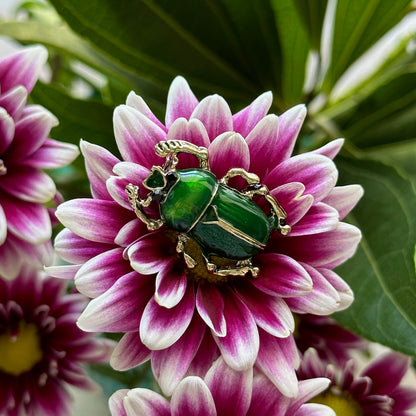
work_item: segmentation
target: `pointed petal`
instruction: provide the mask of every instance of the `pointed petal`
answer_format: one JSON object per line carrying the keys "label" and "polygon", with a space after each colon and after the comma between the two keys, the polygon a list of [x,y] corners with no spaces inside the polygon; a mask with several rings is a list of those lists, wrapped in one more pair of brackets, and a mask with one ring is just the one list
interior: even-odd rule
{"label": "pointed petal", "polygon": [[227,335],[224,337],[219,337],[213,334],[213,336],[225,360],[229,366],[238,371],[243,371],[254,365],[259,349],[259,337],[257,327],[253,317],[248,308],[231,290],[223,293],[225,307],[224,312],[227,328]]}
{"label": "pointed petal", "polygon": [[316,154],[320,154],[325,156],[331,159],[334,159],[341,149],[345,141],[344,139],[340,138],[341,139],[337,139],[333,140],[322,147],[315,150],[310,153]]}
{"label": "pointed petal", "polygon": [[57,208],[56,215],[62,224],[81,237],[93,241],[101,243],[113,243],[116,236],[122,226],[132,219],[132,214],[122,208],[116,203],[111,201],[83,198],[66,201]]}
{"label": "pointed petal", "polygon": [[303,405],[302,406],[299,410],[298,409],[294,415],[295,416],[337,416],[334,411],[330,408],[324,405],[312,403],[308,403]]}
{"label": "pointed petal", "polygon": [[354,294],[352,290],[346,282],[338,275],[334,271],[327,269],[317,269],[320,274],[326,279],[333,288],[337,291],[340,298],[340,304],[338,307],[337,311],[344,310],[350,306],[354,299]]}
{"label": "pointed petal", "polygon": [[204,98],[196,107],[192,113],[191,119],[195,118],[200,120],[204,125],[211,141],[213,141],[216,137],[225,132],[233,130],[232,114],[228,105],[224,98],[218,95],[213,95]]}
{"label": "pointed petal", "polygon": [[273,295],[279,295],[285,297],[301,296],[312,291],[312,282],[311,278],[307,272],[299,263],[289,256],[275,253],[260,254],[256,258],[256,263],[261,271],[258,279],[251,280],[253,285],[264,292]]}
{"label": "pointed petal", "polygon": [[110,364],[116,371],[126,371],[143,363],[150,359],[151,352],[141,341],[139,331],[135,332],[128,332],[122,337],[111,355]]}
{"label": "pointed petal", "polygon": [[127,416],[135,416],[139,415],[154,416],[169,416],[171,415],[169,402],[163,397],[157,393],[147,389],[139,388],[131,389],[124,398],[123,403]]}
{"label": "pointed petal", "polygon": [[276,115],[272,114],[265,117],[261,120],[258,123],[246,138],[246,140],[250,150],[250,157],[251,161],[250,166],[250,171],[255,173],[262,178],[270,168],[275,166],[265,162],[265,155],[272,155],[276,152],[277,148],[279,133],[279,119]]}
{"label": "pointed petal", "polygon": [[189,120],[193,111],[198,104],[198,101],[189,86],[186,80],[182,77],[178,75],[173,81],[169,89],[167,101],[165,122],[167,129],[171,127],[175,120],[182,117]]}
{"label": "pointed petal", "polygon": [[137,218],[126,223],[119,231],[115,239],[115,244],[116,244],[122,247],[126,247],[133,243],[136,240],[142,236],[148,233],[148,231],[144,223]]}
{"label": "pointed petal", "polygon": [[169,309],[163,307],[157,304],[154,297],[150,299],[144,311],[140,324],[140,333],[142,341],[150,350],[159,350],[170,347],[182,336],[187,329],[191,321],[193,315],[195,304],[194,286],[190,284],[181,302],[173,308]]}
{"label": "pointed petal", "polygon": [[2,93],[18,85],[24,86],[28,92],[30,92],[38,79],[42,68],[46,62],[48,54],[46,48],[39,45],[24,48],[17,52],[0,60],[0,81]]}
{"label": "pointed petal", "polygon": [[195,314],[188,328],[178,341],[166,349],[152,352],[152,371],[157,380],[162,391],[166,396],[171,396],[176,387],[186,374],[190,365],[196,354],[205,332],[205,325]]}
{"label": "pointed petal", "polygon": [[288,410],[293,411],[297,410],[300,406],[328,388],[330,384],[330,380],[328,378],[318,377],[318,378],[303,380],[299,382],[299,393],[297,397],[291,401],[291,404]]}
{"label": "pointed petal", "polygon": [[7,280],[12,280],[16,278],[20,272],[21,267],[24,262],[24,258],[20,254],[15,245],[16,244],[11,243],[11,236],[8,236],[6,244],[0,245],[0,273],[1,277]]}
{"label": "pointed petal", "polygon": [[216,286],[209,284],[200,283],[197,288],[196,301],[196,306],[199,314],[208,326],[212,329],[213,333],[220,337],[224,337],[226,334],[226,323],[224,315],[224,301],[222,296]]}
{"label": "pointed petal", "polygon": [[30,158],[25,160],[25,164],[36,168],[49,169],[54,169],[66,166],[74,161],[80,153],[78,147],[72,144],[58,141],[48,138],[41,147],[30,156]]}
{"label": "pointed petal", "polygon": [[271,92],[269,91],[262,94],[258,97],[248,106],[237,113],[233,115],[233,130],[238,133],[247,138],[247,136],[255,127],[260,120],[265,117],[271,106],[273,97]]}
{"label": "pointed petal", "polygon": [[351,211],[361,198],[364,192],[363,188],[359,185],[349,185],[345,186],[340,186],[334,187],[327,197],[322,201],[338,210],[339,214],[339,219],[341,220]]}
{"label": "pointed petal", "polygon": [[99,199],[110,199],[106,186],[106,180],[113,174],[112,167],[120,161],[117,158],[104,148],[100,146],[81,140],[80,145],[81,151],[85,159],[85,166],[91,188],[92,197]]}
{"label": "pointed petal", "polygon": [[232,369],[227,365],[221,356],[213,365],[205,377],[205,381],[211,392],[217,408],[217,414],[220,416],[235,416],[246,415],[250,405],[253,381],[253,368],[251,367],[243,371],[236,371]]}
{"label": "pointed petal", "polygon": [[8,148],[12,142],[14,135],[15,127],[13,118],[10,116],[4,108],[0,108],[0,155],[4,154],[4,153]]}
{"label": "pointed petal", "polygon": [[166,132],[140,112],[131,107],[124,105],[119,105],[114,111],[113,121],[114,125],[114,132],[118,148],[124,160],[134,162],[149,168],[153,165],[161,165],[161,159],[155,153],[155,145],[161,141],[166,140]]}
{"label": "pointed petal", "polygon": [[89,332],[122,332],[137,331],[142,313],[143,309],[153,292],[153,281],[146,276],[142,276],[135,272],[131,272],[123,276],[107,291],[90,302],[79,318],[77,324],[83,330]]}
{"label": "pointed petal", "polygon": [[197,377],[188,377],[180,383],[172,396],[171,402],[172,416],[217,416],[216,406],[210,391],[201,378]]}
{"label": "pointed petal", "polygon": [[123,389],[116,391],[109,399],[109,407],[111,414],[111,416],[127,416],[127,414],[124,408],[123,400],[124,398],[127,394],[129,390],[127,389]]}
{"label": "pointed petal", "polygon": [[0,246],[5,242],[7,235],[7,220],[3,209],[1,205],[0,206]]}
{"label": "pointed petal", "polygon": [[76,274],[79,269],[80,269],[81,265],[60,265],[58,266],[54,266],[44,267],[44,270],[47,275],[50,276],[61,279],[69,280],[73,281]]}
{"label": "pointed petal", "polygon": [[3,107],[11,117],[15,120],[19,119],[20,116],[25,106],[27,98],[27,91],[23,86],[18,86],[0,95],[0,107]]}

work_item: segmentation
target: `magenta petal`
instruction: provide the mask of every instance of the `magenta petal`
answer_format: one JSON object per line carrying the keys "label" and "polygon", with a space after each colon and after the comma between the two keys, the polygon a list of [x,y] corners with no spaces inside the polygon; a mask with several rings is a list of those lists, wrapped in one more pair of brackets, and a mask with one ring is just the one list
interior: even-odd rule
{"label": "magenta petal", "polygon": [[361,198],[364,192],[363,188],[359,185],[348,185],[346,186],[337,186],[330,192],[328,196],[324,198],[323,202],[337,209],[339,213],[339,219],[342,220],[353,208]]}
{"label": "magenta petal", "polygon": [[166,349],[152,352],[152,370],[163,393],[168,396],[172,395],[173,391],[186,374],[190,365],[196,354],[205,332],[205,326],[195,314],[188,328],[178,341]]}
{"label": "magenta petal", "polygon": [[139,331],[135,332],[129,332],[123,335],[113,352],[110,361],[110,365],[116,370],[121,371],[125,371],[137,366],[147,361],[151,357],[151,352],[141,341]]}
{"label": "magenta petal", "polygon": [[20,116],[25,106],[27,98],[27,91],[23,86],[18,86],[7,92],[0,95],[0,107],[4,108],[11,117],[15,120],[19,119]]}
{"label": "magenta petal", "polygon": [[180,383],[172,396],[171,401],[172,416],[217,416],[216,405],[209,389],[200,377],[191,376],[186,378]]}
{"label": "magenta petal", "polygon": [[238,371],[242,371],[247,369],[253,365],[256,359],[259,349],[259,337],[257,327],[254,319],[249,309],[231,290],[223,293],[224,301],[224,315],[226,320],[227,330],[227,335],[224,337],[219,337],[213,334],[215,340],[225,360],[229,366]]}
{"label": "magenta petal", "polygon": [[171,308],[177,305],[182,299],[185,293],[187,286],[187,276],[182,267],[175,267],[176,259],[172,258],[171,263],[165,263],[156,276],[156,281],[155,300],[159,305],[167,308]]}
{"label": "magenta petal", "polygon": [[318,271],[338,293],[340,299],[340,303],[337,310],[338,311],[344,310],[350,306],[354,299],[354,293],[346,282],[339,276],[333,271],[329,269],[317,269]]}
{"label": "magenta petal", "polygon": [[250,133],[263,117],[265,117],[272,103],[273,98],[272,93],[269,91],[262,94],[254,100],[251,104],[234,115],[233,116],[233,131],[238,133],[245,137]]}
{"label": "magenta petal", "polygon": [[251,286],[253,285],[247,285],[239,287],[238,292],[244,302],[249,308],[258,326],[260,327],[270,334],[277,337],[284,338],[288,336],[293,332],[295,325],[293,316],[285,301],[278,296],[270,296]]}
{"label": "magenta petal", "polygon": [[153,293],[153,283],[152,279],[146,276],[142,276],[135,272],[131,272],[119,278],[116,282],[110,289],[90,302],[79,318],[78,325],[82,330],[89,332],[122,332],[137,331],[144,306]]}
{"label": "magenta petal", "polygon": [[297,397],[291,401],[291,405],[289,406],[289,410],[293,411],[297,410],[300,406],[328,388],[330,381],[328,378],[319,377],[314,379],[303,380],[299,381],[299,393]]}
{"label": "magenta petal", "polygon": [[0,156],[7,150],[9,146],[12,142],[14,135],[15,127],[13,118],[10,116],[4,108],[0,108]]}
{"label": "magenta petal", "polygon": [[253,368],[251,367],[243,371],[236,371],[230,368],[225,362],[221,356],[213,365],[205,377],[205,381],[211,392],[215,402],[218,416],[235,416],[246,415],[250,404],[252,391],[253,377]]}
{"label": "magenta petal", "polygon": [[307,272],[297,261],[290,257],[285,255],[274,253],[259,254],[256,258],[256,263],[260,270],[259,278],[251,280],[253,285],[264,292],[273,295],[279,295],[285,297],[301,296],[312,291],[312,282],[311,278]]}
{"label": "magenta petal", "polygon": [[186,118],[179,118],[174,121],[169,130],[167,137],[170,140],[184,140],[192,143],[198,146],[208,147],[210,143],[209,137],[204,125],[200,120],[196,119],[192,119],[188,121]]}
{"label": "magenta petal", "polygon": [[47,275],[50,276],[61,279],[73,281],[76,274],[79,269],[80,269],[81,265],[61,265],[57,266],[54,266],[44,267],[44,270]]}
{"label": "magenta petal", "polygon": [[161,159],[155,153],[155,145],[161,141],[166,140],[166,132],[140,112],[131,107],[125,105],[121,105],[115,108],[113,120],[114,124],[114,132],[118,148],[124,160],[134,162],[149,168],[153,165],[161,165]]}
{"label": "magenta petal", "polygon": [[335,139],[337,140],[333,140],[324,146],[313,151],[311,153],[324,155],[325,156],[331,159],[334,159],[341,149],[343,145],[345,140],[343,139]]}
{"label": "magenta petal", "polygon": [[312,403],[306,403],[299,408],[294,415],[295,416],[337,416],[334,411],[330,408],[324,405]]}
{"label": "magenta petal", "polygon": [[127,416],[127,414],[124,408],[124,405],[123,400],[126,396],[129,391],[128,389],[123,389],[116,391],[109,399],[109,409],[111,413],[111,416]]}
{"label": "magenta petal", "polygon": [[11,55],[4,58],[0,61],[0,81],[2,93],[18,85],[24,86],[28,92],[30,92],[38,79],[43,65],[44,65],[47,59],[47,50],[42,46],[37,45],[24,48],[21,50]]}
{"label": "magenta petal", "polygon": [[140,324],[140,333],[142,341],[150,350],[159,350],[170,347],[182,336],[187,329],[191,321],[194,312],[195,304],[194,286],[189,284],[187,290],[181,302],[173,308],[167,309],[157,304],[156,300],[152,296],[145,309]]}
{"label": "magenta petal", "polygon": [[290,356],[290,352],[286,350],[292,348],[292,344],[288,338],[276,338],[263,331],[259,331],[260,335],[260,342],[261,346],[256,363],[256,365],[269,379],[279,390],[282,394],[288,397],[296,397],[298,393],[298,382],[294,367],[294,363]]}
{"label": "magenta petal", "polygon": [[25,160],[26,165],[38,168],[47,169],[54,169],[63,167],[74,161],[79,154],[79,150],[78,147],[72,144],[58,141],[48,138],[40,148],[30,156],[30,158]]}
{"label": "magenta petal", "polygon": [[43,203],[50,201],[55,196],[56,190],[54,181],[44,172],[32,167],[21,165],[14,165],[12,169],[8,169],[8,174],[1,178],[0,189],[3,189],[7,193],[21,200],[30,202]]}
{"label": "magenta petal", "polygon": [[169,89],[167,101],[165,122],[168,129],[173,124],[175,120],[182,117],[189,120],[193,111],[198,104],[198,100],[197,99],[191,90],[186,80],[182,77],[178,76],[173,81]]}
{"label": "magenta petal", "polygon": [[157,393],[148,389],[136,388],[127,393],[123,400],[123,404],[126,411],[127,416],[145,415],[148,416],[171,416],[170,405],[166,399]]}
{"label": "magenta petal", "polygon": [[265,183],[272,189],[289,182],[301,182],[305,187],[304,194],[311,194],[314,198],[315,203],[320,201],[329,194],[335,185],[338,177],[338,172],[333,162],[325,156],[313,154],[300,154],[284,161],[271,171],[265,179]]}
{"label": "magenta petal", "polygon": [[20,254],[15,244],[10,243],[11,236],[8,236],[7,243],[0,246],[0,251],[1,277],[8,280],[11,280],[17,277],[20,272],[21,267],[25,259]]}
{"label": "magenta petal", "polygon": [[85,159],[86,171],[90,182],[92,197],[99,199],[110,199],[106,186],[106,181],[113,173],[112,169],[119,161],[118,159],[103,147],[81,140],[80,145],[81,151]]}
{"label": "magenta petal", "polygon": [[204,98],[196,107],[191,115],[191,119],[195,118],[200,120],[205,126],[210,140],[212,141],[219,135],[225,132],[233,130],[232,114],[228,105],[224,98],[218,95],[213,95]]}
{"label": "magenta petal", "polygon": [[196,301],[196,305],[198,312],[201,317],[217,336],[222,337],[226,336],[226,323],[224,315],[224,301],[222,296],[216,286],[209,284],[200,283],[197,288]]}
{"label": "magenta petal", "polygon": [[115,244],[116,244],[122,247],[126,247],[131,244],[141,236],[148,233],[148,231],[144,223],[137,218],[126,223],[119,231],[119,232],[115,238]]}
{"label": "magenta petal", "polygon": [[130,263],[123,258],[123,248],[117,248],[103,252],[84,263],[75,276],[75,284],[78,290],[85,295],[91,298],[94,298],[104,293],[122,276],[130,272],[131,270]]}
{"label": "magenta petal", "polygon": [[122,208],[116,203],[112,201],[83,198],[69,200],[58,206],[56,213],[57,218],[62,222],[62,224],[81,237],[95,242],[104,243],[113,243],[116,236],[122,226],[127,222],[132,219],[132,214]]}
{"label": "magenta petal", "polygon": [[0,206],[0,246],[3,244],[6,239],[7,235],[7,220],[3,209],[1,205]]}

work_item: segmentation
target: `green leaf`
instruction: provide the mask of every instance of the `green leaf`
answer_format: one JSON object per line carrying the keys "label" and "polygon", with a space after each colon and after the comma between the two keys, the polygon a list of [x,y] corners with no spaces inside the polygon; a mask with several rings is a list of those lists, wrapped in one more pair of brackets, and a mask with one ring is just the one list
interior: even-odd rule
{"label": "green leaf", "polygon": [[332,51],[331,63],[323,86],[328,93],[332,87],[339,78],[351,64],[355,61],[400,20],[405,14],[411,2],[410,0],[397,0],[393,1],[377,0],[338,0],[334,21]]}
{"label": "green leaf", "polygon": [[339,322],[366,338],[381,343],[406,354],[416,356],[416,277],[414,260],[416,237],[416,219],[415,215],[416,195],[411,183],[408,179],[400,175],[394,168],[375,161],[365,160],[339,159],[338,164],[341,174],[342,183],[360,183],[365,189],[365,195],[348,219],[360,228],[363,234],[362,240],[355,256],[336,270],[350,283],[355,295],[355,300],[351,307],[335,316]]}

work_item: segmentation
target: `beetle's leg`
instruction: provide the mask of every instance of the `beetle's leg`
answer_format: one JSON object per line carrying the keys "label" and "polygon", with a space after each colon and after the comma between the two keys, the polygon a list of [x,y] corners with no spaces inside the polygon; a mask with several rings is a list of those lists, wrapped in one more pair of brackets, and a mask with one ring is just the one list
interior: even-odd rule
{"label": "beetle's leg", "polygon": [[139,193],[139,187],[130,183],[126,186],[125,190],[128,196],[128,200],[136,215],[143,223],[145,223],[149,231],[157,230],[163,225],[163,221],[160,219],[152,219],[147,216],[142,208],[149,206],[152,201],[151,195],[144,200],[140,200]]}
{"label": "beetle's leg", "polygon": [[221,267],[213,263],[205,256],[203,256],[206,263],[206,267],[209,272],[215,275],[222,276],[244,276],[249,273],[251,273],[253,277],[257,277],[259,270],[259,268],[252,265],[251,259],[241,260],[236,262],[234,266]]}
{"label": "beetle's leg", "polygon": [[199,161],[201,169],[209,170],[208,153],[207,149],[188,142],[181,140],[168,140],[166,141],[162,141],[156,144],[155,148],[155,152],[158,156],[163,157],[168,157],[167,164],[169,168],[175,168],[178,162],[177,154],[181,153],[186,153],[191,154],[197,157]]}
{"label": "beetle's leg", "polygon": [[178,254],[182,254],[184,258],[184,260],[188,268],[191,269],[195,268],[197,264],[196,260],[192,258],[189,254],[186,253],[185,249],[185,245],[189,238],[186,234],[182,233],[181,232],[178,236],[177,240],[176,251]]}
{"label": "beetle's leg", "polygon": [[259,178],[256,174],[247,172],[245,169],[241,168],[231,168],[226,174],[219,182],[223,184],[227,185],[229,180],[234,177],[239,176],[240,176],[250,185],[259,183],[260,179]]}

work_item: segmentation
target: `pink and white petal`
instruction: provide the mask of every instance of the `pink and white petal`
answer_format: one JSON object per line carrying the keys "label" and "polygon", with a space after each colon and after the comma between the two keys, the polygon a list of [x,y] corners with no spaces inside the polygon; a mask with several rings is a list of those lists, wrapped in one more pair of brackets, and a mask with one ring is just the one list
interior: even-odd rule
{"label": "pink and white petal", "polygon": [[248,106],[243,109],[237,113],[233,115],[233,131],[238,133],[245,137],[252,131],[260,120],[265,117],[271,106],[273,98],[272,93],[269,91],[262,94],[258,97]]}
{"label": "pink and white petal", "polygon": [[25,106],[28,94],[26,89],[22,86],[18,86],[0,95],[0,107],[4,108],[7,112],[14,120],[18,120]]}
{"label": "pink and white petal", "polygon": [[96,243],[80,237],[68,229],[64,229],[55,237],[54,247],[57,254],[60,258],[70,263],[79,264],[86,262],[93,257],[114,247],[108,244]]}
{"label": "pink and white petal", "polygon": [[22,112],[21,116],[15,125],[15,135],[12,143],[8,150],[8,158],[15,160],[21,160],[32,154],[42,146],[47,138],[52,127],[56,126],[58,122],[57,118],[43,107],[39,105],[31,105],[25,107]]}
{"label": "pink and white petal", "polygon": [[136,163],[123,161],[116,164],[113,168],[113,173],[118,176],[124,178],[129,179],[131,183],[137,184],[141,184],[145,180],[148,175],[150,171],[149,169]]}
{"label": "pink and white petal", "polygon": [[320,202],[321,203],[314,204],[308,211],[304,217],[293,226],[290,232],[291,237],[295,236],[316,234],[321,233],[335,229],[339,223],[338,212],[336,209],[324,203]]}
{"label": "pink and white petal", "polygon": [[121,389],[112,394],[112,395],[109,399],[109,409],[111,413],[111,416],[127,416],[127,414],[124,408],[124,405],[123,400],[126,396],[129,391],[128,389]]}
{"label": "pink and white petal", "polygon": [[286,338],[277,338],[269,334],[262,330],[259,330],[261,347],[256,362],[256,366],[278,389],[284,396],[293,398],[297,396],[298,392],[298,382],[293,361],[286,351],[288,342]]}
{"label": "pink and white petal", "polygon": [[353,256],[361,239],[361,232],[357,227],[341,222],[336,229],[327,232],[311,235],[294,237],[290,237],[290,234],[284,238],[277,239],[273,239],[273,250],[285,254],[294,258],[301,262],[307,263],[315,267],[326,268],[331,269],[339,265],[348,259]]}
{"label": "pink and white petal", "polygon": [[312,280],[304,267],[291,257],[282,254],[272,253],[265,253],[256,256],[256,264],[260,270],[259,277],[250,281],[254,286],[266,293],[273,295],[278,295],[284,297],[302,296],[312,291],[313,285]]}
{"label": "pink and white petal", "polygon": [[172,395],[171,402],[172,416],[217,416],[216,405],[209,389],[201,378],[193,376],[190,376],[181,381],[177,388]]}
{"label": "pink and white petal", "polygon": [[[250,153],[249,148],[245,140],[240,134],[233,132],[225,132],[227,133],[220,134],[211,144],[208,149],[210,157],[210,168],[217,178],[221,178],[232,168],[242,168],[248,171],[250,164]],[[242,178],[239,178],[241,183]]]}
{"label": "pink and white petal", "polygon": [[82,330],[89,332],[124,332],[137,331],[144,307],[152,295],[154,288],[154,280],[146,276],[142,276],[135,272],[131,272],[118,279],[114,285],[107,291],[90,302],[79,318],[77,324]]}
{"label": "pink and white petal", "polygon": [[43,205],[38,203],[30,202],[19,200],[8,195],[7,197],[1,196],[1,202],[7,221],[8,231],[23,240],[33,244],[40,244],[50,239],[52,230],[51,223],[47,208]]}
{"label": "pink and white petal", "polygon": [[85,295],[91,298],[98,297],[108,290],[121,277],[132,271],[129,262],[123,258],[123,248],[119,247],[104,252],[96,256],[85,262],[75,275],[75,284],[78,290]]}
{"label": "pink and white petal", "polygon": [[177,305],[182,299],[185,293],[187,286],[187,275],[182,267],[175,267],[176,259],[172,258],[170,262],[166,262],[156,276],[155,289],[155,300],[159,305],[169,309]]}
{"label": "pink and white petal", "polygon": [[219,290],[215,285],[200,283],[198,286],[196,296],[196,307],[199,314],[206,324],[212,330],[214,334],[220,337],[224,337],[227,332],[226,323],[224,315],[224,300]]}
{"label": "pink and white petal", "polygon": [[149,168],[153,165],[160,165],[162,160],[155,154],[155,145],[161,141],[166,140],[166,132],[140,112],[131,107],[124,105],[119,105],[114,111],[113,121],[114,127],[114,132],[117,145],[124,160],[137,163],[141,165]]}
{"label": "pink and white petal", "polygon": [[2,177],[0,184],[0,189],[3,189],[7,193],[19,199],[19,200],[37,203],[46,203],[55,197],[56,189],[54,181],[44,172],[32,167],[23,165],[14,165],[8,170],[8,174]]}
{"label": "pink and white petal", "polygon": [[127,253],[128,257],[130,260],[132,268],[142,274],[152,274],[157,273],[164,267],[165,263],[170,263],[173,253],[168,252],[172,245],[172,242],[167,238],[164,231],[157,231],[155,232],[146,234],[141,237],[133,244],[128,248]]}
{"label": "pink and white petal", "polygon": [[337,416],[333,410],[327,406],[319,404],[312,403],[308,403],[303,405],[298,409],[294,415],[295,416]]}
{"label": "pink and white petal", "polygon": [[174,390],[180,382],[185,376],[191,363],[194,358],[203,338],[205,331],[205,326],[198,316],[195,314],[188,328],[178,341],[169,347],[165,349],[152,352],[152,371],[163,393],[167,396],[171,396]]}
{"label": "pink and white petal", "polygon": [[140,388],[136,388],[129,391],[123,400],[123,403],[127,416],[136,416],[140,415],[153,416],[171,416],[170,405],[166,399],[157,393],[151,390]]}
{"label": "pink and white petal", "polygon": [[129,332],[123,335],[113,352],[110,360],[110,364],[116,371],[125,371],[137,366],[147,361],[151,356],[151,352],[141,341],[139,331],[135,332]]}
{"label": "pink and white petal", "polygon": [[148,233],[148,231],[144,223],[137,218],[126,223],[119,231],[119,232],[115,238],[114,243],[122,247],[126,247],[133,243],[136,240],[142,236]]}
{"label": "pink and white petal", "polygon": [[311,194],[314,198],[315,203],[319,202],[329,194],[334,187],[338,177],[338,172],[333,162],[325,156],[313,154],[300,154],[284,161],[278,165],[267,175],[264,181],[269,188],[272,189],[284,184],[292,182],[300,182],[304,184],[305,188],[304,194]]}
{"label": "pink and white petal", "polygon": [[251,285],[241,285],[238,289],[237,293],[241,297],[243,301],[249,308],[258,326],[270,334],[280,338],[284,338],[290,335],[294,330],[295,325],[293,316],[285,301],[278,296],[272,296],[264,293],[254,287]]}
{"label": "pink and white petal", "polygon": [[113,173],[113,168],[120,160],[103,147],[81,140],[80,145],[81,151],[85,159],[85,165],[90,184],[92,196],[97,199],[101,199],[110,200],[111,198],[106,187],[106,181]]}
{"label": "pink and white petal", "polygon": [[10,242],[11,237],[9,236],[5,244],[0,245],[0,260],[1,268],[0,273],[1,277],[7,280],[12,280],[16,278],[19,274],[21,269],[22,264],[24,263],[25,259],[17,249],[16,245]]}
{"label": "pink and white petal", "polygon": [[186,80],[181,76],[177,76],[173,81],[169,89],[167,101],[165,122],[167,128],[170,128],[176,119],[181,118],[189,119],[192,113],[198,104],[198,101],[189,86]]}
{"label": "pink and white petal", "polygon": [[133,214],[120,207],[116,202],[104,200],[84,198],[69,200],[58,206],[55,214],[62,224],[81,237],[99,243],[114,243],[114,240],[120,229],[124,225],[133,218]]}
{"label": "pink and white petal", "polygon": [[348,284],[337,274],[333,271],[329,269],[317,269],[327,280],[334,288],[337,291],[340,298],[340,304],[337,310],[340,311],[345,309],[349,307],[352,303],[354,299],[354,294],[352,290]]}
{"label": "pink and white petal", "polygon": [[66,166],[74,161],[80,153],[78,147],[72,144],[58,141],[48,138],[45,141],[41,147],[27,158],[24,162],[27,166],[31,166],[36,168],[49,169],[54,169]]}
{"label": "pink and white petal", "polygon": [[13,118],[10,116],[4,108],[0,108],[0,155],[4,154],[12,142],[14,135],[15,127]]}
{"label": "pink and white petal", "polygon": [[60,265],[56,266],[50,266],[44,267],[44,270],[47,275],[50,276],[61,279],[73,281],[75,276],[77,272],[81,267],[81,265]]}
{"label": "pink and white petal", "polygon": [[342,220],[354,207],[362,197],[364,192],[362,186],[353,184],[354,185],[340,186],[334,187],[334,189],[324,198],[323,202],[333,207],[338,210],[339,214],[339,219]]}
{"label": "pink and white petal", "polygon": [[39,45],[27,47],[11,55],[4,58],[0,61],[0,81],[2,93],[5,92],[18,85],[24,86],[28,92],[30,92],[38,79],[42,68],[46,62],[48,54],[46,48]]}
{"label": "pink and white petal", "polygon": [[234,370],[227,365],[221,356],[213,365],[206,375],[204,380],[206,384],[211,392],[215,402],[218,416],[235,416],[246,415],[251,402],[251,398],[253,382],[253,368],[251,367],[243,371],[238,371]]}
{"label": "pink and white petal", "polygon": [[321,377],[299,381],[299,393],[297,397],[292,400],[288,410],[293,411],[297,410],[300,406],[316,396],[328,388],[330,384],[330,380],[327,378]]}
{"label": "pink and white petal", "polygon": [[1,205],[0,206],[0,246],[5,242],[7,235],[7,220],[3,209]]}
{"label": "pink and white petal", "polygon": [[207,131],[210,141],[213,141],[216,137],[225,132],[233,131],[233,124],[231,111],[226,101],[220,96],[215,94],[204,98],[196,107],[192,113],[190,119],[199,119],[204,125]]}
{"label": "pink and white petal", "polygon": [[151,350],[159,350],[167,348],[177,342],[187,329],[191,321],[194,312],[195,304],[195,297],[193,285],[188,285],[186,292],[181,302],[173,308],[168,309],[158,305],[154,297],[151,298],[144,310],[140,325],[140,333],[142,342]]}
{"label": "pink and white petal", "polygon": [[135,109],[139,111],[154,123],[159,126],[162,130],[167,131],[166,127],[159,120],[153,113],[145,102],[142,97],[141,97],[132,91],[128,95],[126,101],[126,105]]}
{"label": "pink and white petal", "polygon": [[308,313],[316,315],[329,315],[339,310],[341,303],[341,299],[338,293],[327,280],[324,276],[315,269],[307,264],[302,264],[312,278],[313,284],[313,290],[309,293],[302,296],[286,299],[286,301],[293,312],[298,313]]}
{"label": "pink and white petal", "polygon": [[341,139],[337,139],[333,140],[325,145],[309,153],[317,154],[320,154],[327,157],[331,159],[334,159],[341,149],[345,141],[344,139],[340,138]]}
{"label": "pink and white petal", "polygon": [[250,172],[254,172],[262,178],[268,170],[268,166],[275,166],[265,163],[265,157],[268,157],[276,152],[277,148],[279,132],[279,119],[275,114],[270,114],[261,119],[251,132],[247,135],[246,140],[250,153]]}
{"label": "pink and white petal", "polygon": [[314,200],[313,196],[308,194],[304,194],[305,186],[299,182],[292,182],[290,183],[284,184],[270,191],[270,193],[280,204],[285,210],[287,214],[287,223],[293,226],[305,215],[312,205]]}
{"label": "pink and white petal", "polygon": [[223,337],[219,337],[213,334],[214,339],[218,346],[224,359],[229,366],[238,371],[243,371],[253,366],[259,351],[259,336],[256,323],[248,307],[230,290],[223,291],[224,303],[224,312],[227,328],[227,334]]}

